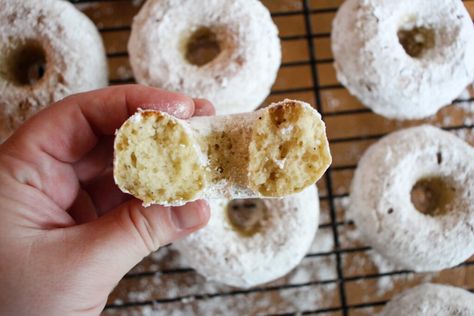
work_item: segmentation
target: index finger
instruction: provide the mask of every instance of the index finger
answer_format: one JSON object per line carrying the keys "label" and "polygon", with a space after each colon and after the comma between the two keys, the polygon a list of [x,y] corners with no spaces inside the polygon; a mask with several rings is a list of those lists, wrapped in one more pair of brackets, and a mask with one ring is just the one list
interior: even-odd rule
{"label": "index finger", "polygon": [[154,88],[137,85],[127,85],[110,87],[105,89],[74,95],[56,103],[42,111],[26,123],[9,139],[5,145],[13,145],[17,154],[25,154],[31,157],[35,153],[44,153],[62,162],[72,163],[77,161],[94,147],[102,135],[113,135],[118,128],[124,123],[126,119],[140,108],[147,109],[153,109],[167,112],[177,117],[185,119],[191,117],[194,111],[194,103],[192,99],[183,95]]}

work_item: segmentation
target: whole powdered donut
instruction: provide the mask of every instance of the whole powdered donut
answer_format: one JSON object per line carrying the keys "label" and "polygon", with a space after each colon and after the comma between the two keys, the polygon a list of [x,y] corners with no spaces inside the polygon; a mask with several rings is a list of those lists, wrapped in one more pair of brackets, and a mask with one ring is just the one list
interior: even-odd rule
{"label": "whole powdered donut", "polygon": [[470,316],[474,315],[474,294],[460,288],[444,285],[426,283],[405,291],[394,298],[387,304],[379,316],[413,316],[428,315],[451,316]]}
{"label": "whole powdered donut", "polygon": [[362,157],[356,170],[351,188],[349,211],[365,241],[390,260],[401,267],[418,271],[435,271],[455,266],[470,257],[474,252],[474,149],[456,136],[431,126],[425,125],[390,134],[369,148]]}
{"label": "whole powdered donut", "polygon": [[[189,265],[209,280],[217,281],[228,285],[245,288],[271,281],[286,274],[300,262],[310,247],[318,227],[319,213],[319,202],[316,186],[312,186],[301,193],[282,199],[267,199],[235,200],[229,204],[229,200],[210,200],[211,214],[210,221],[205,228],[174,244]],[[228,207],[239,207],[243,204],[252,203],[255,208],[266,209],[265,216],[261,218],[255,231],[245,234],[235,228],[229,218]]]}
{"label": "whole powdered donut", "polygon": [[[148,0],[134,20],[132,27],[132,32],[128,47],[131,65],[137,81],[144,84],[184,93],[193,97],[209,99],[215,105],[217,114],[229,114],[254,110],[268,95],[275,80],[281,59],[281,50],[278,32],[267,9],[258,0]],[[193,57],[189,50],[196,50],[202,53],[201,58]]]}
{"label": "whole powdered donut", "polygon": [[423,118],[434,114],[442,107],[451,103],[474,78],[474,27],[469,14],[460,0],[347,0],[340,8],[333,23],[332,40],[332,47],[338,79],[354,95],[375,112],[388,118],[405,119]]}
{"label": "whole powdered donut", "polygon": [[70,3],[60,0],[24,0],[20,1],[12,0],[0,0],[0,142],[8,137],[18,126],[35,113],[51,103],[71,94],[107,86],[107,66],[105,52],[101,38],[93,23]]}

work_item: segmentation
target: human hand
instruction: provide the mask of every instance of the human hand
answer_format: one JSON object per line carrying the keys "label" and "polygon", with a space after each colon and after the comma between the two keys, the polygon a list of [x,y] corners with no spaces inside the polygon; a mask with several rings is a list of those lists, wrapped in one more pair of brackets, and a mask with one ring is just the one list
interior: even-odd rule
{"label": "human hand", "polygon": [[98,315],[105,305],[108,295],[123,276],[144,257],[153,251],[204,226],[209,218],[209,208],[203,200],[180,207],[154,206],[144,209],[139,201],[120,192],[113,182],[111,168],[114,132],[138,107],[165,111],[180,118],[188,118],[194,115],[211,115],[215,111],[208,101],[190,99],[184,96],[156,89],[135,85],[106,88],[69,97],[45,109],[26,123],[0,147],[0,315]]}

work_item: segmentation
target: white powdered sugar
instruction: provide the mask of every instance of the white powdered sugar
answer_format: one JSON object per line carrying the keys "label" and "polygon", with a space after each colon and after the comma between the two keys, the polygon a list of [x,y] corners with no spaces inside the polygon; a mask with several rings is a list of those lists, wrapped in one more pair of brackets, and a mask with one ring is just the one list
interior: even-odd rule
{"label": "white powdered sugar", "polygon": [[[368,260],[375,265],[378,273],[383,273],[401,270],[403,270],[388,260],[375,250],[372,249],[365,252],[363,256],[353,256],[351,259],[351,264],[345,272],[349,275],[353,275],[358,273],[366,267],[368,263]],[[362,241],[363,238],[360,231],[355,226],[349,226],[345,228],[344,233],[339,236],[342,243],[354,244]],[[395,285],[392,277],[383,277],[383,276],[376,279],[377,295],[383,295],[394,288]],[[350,211],[350,197],[346,197],[340,202],[345,211],[345,219],[348,221],[352,221],[353,217]]]}
{"label": "white powdered sugar", "polygon": [[[474,177],[474,149],[454,135],[431,126],[425,125],[420,127],[411,128],[390,134],[368,149],[361,159],[352,182],[350,212],[364,240],[392,262],[404,268],[419,271],[435,271],[454,266],[469,258],[474,252]],[[419,179],[438,177],[448,182],[453,191],[454,197],[446,206],[447,211],[441,215],[427,215],[418,211],[411,201],[411,190]]]}
{"label": "white powdered sugar", "polygon": [[119,79],[124,80],[128,80],[128,79],[133,77],[133,72],[129,67],[121,65],[117,68],[116,73]]}
{"label": "white powdered sugar", "polygon": [[210,200],[211,212],[211,219],[206,227],[174,245],[191,266],[208,279],[235,286],[246,288],[273,280],[287,273],[299,263],[308,250],[313,240],[317,227],[319,215],[319,204],[316,186],[312,186],[301,193],[282,199],[269,199],[263,200],[268,210],[268,217],[262,225],[262,229],[252,236],[244,237],[234,230],[226,218],[226,211],[228,200]]}
{"label": "white powdered sugar", "polygon": [[[19,74],[8,73],[16,70],[3,68],[16,64],[10,61],[2,66],[0,78],[0,141],[4,140],[20,125],[32,115],[46,106],[70,94],[100,88],[106,86],[108,73],[105,52],[101,38],[93,23],[83,14],[67,1],[47,0],[40,1],[30,0],[19,1],[11,0],[0,1],[0,59],[17,58],[34,58],[44,54],[44,74],[36,83],[20,84],[11,79]],[[30,44],[30,52],[15,53],[23,47],[28,47]],[[40,67],[37,63],[30,67]],[[39,54],[32,57],[27,54]]]}
{"label": "white powdered sugar", "polygon": [[405,291],[394,298],[387,304],[379,316],[396,316],[400,315],[407,316],[430,315],[445,315],[468,316],[474,315],[474,294],[463,289],[445,285],[427,283]]}
{"label": "white powdered sugar", "polygon": [[[217,114],[226,114],[251,111],[258,107],[267,96],[274,81],[281,62],[281,50],[277,29],[272,20],[268,11],[258,0],[209,0],[203,1],[181,0],[148,0],[134,20],[130,41],[128,46],[131,64],[138,82],[184,93],[193,97],[206,98],[215,104]],[[201,27],[207,27],[216,33],[221,52],[214,60],[200,67],[192,64],[186,60],[185,53],[186,39]]]}
{"label": "white powdered sugar", "polygon": [[[407,119],[423,118],[434,114],[442,107],[451,103],[474,78],[474,29],[472,21],[462,2],[457,0],[403,0],[399,1],[385,0],[347,0],[340,8],[333,25],[332,44],[338,79],[344,85],[367,106],[375,112],[388,118]],[[419,56],[413,57],[409,55],[400,42],[399,31],[408,31],[421,27],[428,35],[419,35],[414,39],[428,41],[431,33],[433,43]]]}
{"label": "white powdered sugar", "polygon": [[[367,267],[372,263],[379,274],[389,273],[388,275],[376,277],[376,290],[375,294],[379,297],[386,297],[387,293],[395,289],[400,280],[406,282],[410,282],[416,278],[422,282],[430,282],[438,275],[435,273],[413,273],[411,272],[391,275],[390,273],[405,270],[404,268],[390,261],[374,249],[371,249],[350,257],[350,264],[344,272],[348,276],[360,275],[362,273],[366,273]],[[349,244],[351,245],[363,243],[364,238],[361,233],[354,225],[347,225],[340,237],[340,241],[344,244]],[[352,221],[353,217],[350,211],[350,198],[346,197],[340,200],[341,205],[345,211],[345,217],[346,221]],[[365,280],[360,280],[361,287],[367,290],[363,296],[363,301],[373,301],[373,295],[370,291],[371,287]],[[374,313],[367,309],[368,315],[373,315]]]}

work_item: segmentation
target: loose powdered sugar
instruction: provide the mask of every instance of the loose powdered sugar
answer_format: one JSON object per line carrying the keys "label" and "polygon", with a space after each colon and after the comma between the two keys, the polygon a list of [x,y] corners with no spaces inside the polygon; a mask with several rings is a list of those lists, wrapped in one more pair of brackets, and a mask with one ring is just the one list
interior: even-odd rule
{"label": "loose powdered sugar", "polygon": [[[457,106],[461,107],[463,109],[468,112],[474,113],[474,102],[471,100],[474,96],[474,85],[471,84],[464,90],[458,98],[461,101],[457,103]],[[463,122],[468,125],[473,123],[471,118],[471,122]]]}
{"label": "loose powdered sugar", "polygon": [[444,285],[434,284],[424,284],[408,290],[395,297],[386,306],[379,316],[393,316],[402,315],[406,316],[429,315],[446,315],[469,316],[474,315],[474,294],[462,289]]}

